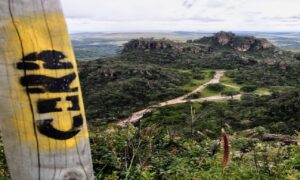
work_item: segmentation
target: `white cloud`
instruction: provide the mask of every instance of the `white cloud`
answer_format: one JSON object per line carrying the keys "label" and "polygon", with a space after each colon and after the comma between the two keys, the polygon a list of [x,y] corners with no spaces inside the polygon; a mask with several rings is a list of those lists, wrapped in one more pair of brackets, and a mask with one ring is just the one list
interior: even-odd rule
{"label": "white cloud", "polygon": [[201,31],[234,30],[280,31],[296,31],[300,30],[300,0],[205,0],[109,0],[62,0],[62,2],[69,28],[71,32],[104,31],[112,31],[116,32],[123,31],[175,31],[179,30],[188,31]]}

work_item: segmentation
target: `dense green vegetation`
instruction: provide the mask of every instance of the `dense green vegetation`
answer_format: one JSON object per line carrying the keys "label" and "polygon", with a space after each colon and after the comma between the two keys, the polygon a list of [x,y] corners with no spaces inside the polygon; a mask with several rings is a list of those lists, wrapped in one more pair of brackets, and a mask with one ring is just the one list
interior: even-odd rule
{"label": "dense green vegetation", "polygon": [[273,64],[261,63],[258,65],[250,66],[239,69],[237,69],[228,74],[229,77],[234,78],[234,81],[238,83],[246,83],[251,85],[255,85],[260,87],[281,86],[290,86],[299,87],[300,85],[300,62],[296,62],[292,61],[293,62],[285,63],[277,63]]}
{"label": "dense green vegetation", "polygon": [[[94,167],[97,173],[96,176],[99,179],[197,179],[300,179],[300,174],[299,169],[300,165],[299,146],[293,145],[283,146],[277,143],[269,142],[264,142],[258,137],[246,137],[241,133],[237,134],[232,130],[228,128],[227,131],[231,131],[230,135],[231,149],[231,161],[228,166],[224,170],[221,164],[222,158],[222,149],[219,148],[218,142],[207,137],[203,137],[201,132],[196,132],[192,135],[182,136],[176,129],[171,126],[166,126],[157,122],[151,126],[144,128],[133,127],[131,126],[126,129],[117,129],[114,131],[101,131],[101,133],[97,133],[91,138],[94,163]],[[255,132],[263,136],[266,131],[262,128],[258,128]]]}
{"label": "dense green vegetation", "polygon": [[[240,131],[257,127],[264,127],[269,133],[286,134],[295,135],[300,128],[299,118],[300,116],[300,92],[290,92],[286,93],[275,93],[270,96],[261,96],[253,94],[244,94],[240,101],[210,102],[206,102],[199,104],[194,104],[197,113],[192,128],[196,131],[201,131],[201,132],[209,130],[211,135],[215,137],[219,136],[220,129],[226,125],[228,125],[235,131]],[[183,104],[181,105],[173,106],[161,108],[145,117],[142,121],[146,127],[158,122],[162,125],[170,126],[175,131],[179,131],[180,133],[189,135],[190,131],[190,104]]]}
{"label": "dense green vegetation", "polygon": [[[135,179],[172,179],[180,177],[191,179],[294,179],[300,178],[300,148],[292,142],[285,140],[277,142],[268,142],[266,137],[274,133],[299,135],[299,119],[294,117],[299,117],[300,99],[300,92],[291,92],[287,94],[274,94],[270,96],[259,96],[252,94],[247,94],[239,101],[195,103],[191,104],[184,104],[160,108],[156,111],[147,115],[137,124],[124,129],[116,129],[94,134],[92,138],[94,158],[99,159],[94,165],[100,179],[105,178],[124,178],[129,177]],[[224,170],[221,164],[222,149],[219,148],[218,141],[212,140],[218,138],[222,127],[226,127],[231,143],[231,161],[228,167]]]}
{"label": "dense green vegetation", "polygon": [[182,95],[190,91],[200,84],[212,78],[213,74],[209,71],[200,69],[186,70],[167,68],[151,64],[146,65],[133,62],[120,61],[116,60],[112,61],[93,61],[80,63],[80,75],[86,107],[88,109],[87,114],[90,121],[97,121],[97,123],[106,123],[107,120],[116,120],[127,117],[133,112],[145,107],[156,104],[161,101],[171,99]]}
{"label": "dense green vegetation", "polygon": [[253,91],[257,90],[257,86],[253,85],[246,85],[242,87],[241,90],[241,91],[246,92],[250,93],[248,92],[255,92]]}

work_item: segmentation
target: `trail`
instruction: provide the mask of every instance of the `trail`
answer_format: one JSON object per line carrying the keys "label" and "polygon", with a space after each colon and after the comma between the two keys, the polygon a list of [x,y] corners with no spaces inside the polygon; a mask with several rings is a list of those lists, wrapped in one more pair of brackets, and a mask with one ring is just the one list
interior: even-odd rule
{"label": "trail", "polygon": [[222,83],[223,85],[228,87],[236,89],[240,89],[241,88],[237,86],[224,83]]}
{"label": "trail", "polygon": [[214,76],[211,80],[206,83],[199,86],[191,92],[179,97],[163,102],[162,102],[157,105],[152,106],[134,113],[132,115],[125,119],[120,120],[117,124],[119,126],[123,127],[131,123],[137,122],[137,121],[141,119],[144,115],[145,114],[154,110],[157,108],[166,106],[170,105],[181,104],[189,102],[195,102],[214,101],[218,101],[234,99],[240,99],[241,95],[236,95],[231,97],[229,96],[221,96],[221,95],[202,98],[196,99],[185,99],[188,97],[193,94],[201,92],[210,84],[220,83],[220,80],[222,76],[223,76],[225,71],[223,70],[217,70]]}

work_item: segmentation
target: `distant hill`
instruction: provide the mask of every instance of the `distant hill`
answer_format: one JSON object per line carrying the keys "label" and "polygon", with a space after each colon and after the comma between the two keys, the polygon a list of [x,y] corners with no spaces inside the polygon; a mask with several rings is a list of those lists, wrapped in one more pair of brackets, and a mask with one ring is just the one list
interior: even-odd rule
{"label": "distant hill", "polygon": [[170,40],[164,39],[145,38],[135,39],[131,40],[127,43],[124,46],[123,52],[127,52],[133,49],[142,49],[146,50],[161,49],[171,49],[179,51],[179,52],[188,51],[195,53],[204,52],[208,52],[214,49],[222,47],[226,47],[234,49],[241,52],[249,51],[268,50],[275,50],[275,46],[270,42],[266,39],[262,38],[256,38],[253,36],[240,36],[235,34],[231,32],[226,32],[222,31],[217,33],[212,36],[206,37],[206,36],[199,39],[191,40],[187,40],[187,43],[179,42],[175,42]]}
{"label": "distant hill", "polygon": [[[145,33],[88,33],[72,34],[71,37],[77,59],[80,60],[92,60],[100,58],[112,57],[117,55],[123,48],[123,44],[127,42],[132,39],[139,39],[140,37],[147,38],[161,39],[164,38],[169,39],[176,42],[185,42],[188,40],[196,40],[202,37],[207,36],[211,36],[215,33],[211,32],[190,32],[181,31],[177,32],[152,33],[151,32]],[[237,35],[244,36],[254,36],[258,38],[265,38],[273,44],[280,48],[288,50],[296,51],[300,51],[300,33],[293,32],[283,32],[279,33],[273,32],[233,32]]]}

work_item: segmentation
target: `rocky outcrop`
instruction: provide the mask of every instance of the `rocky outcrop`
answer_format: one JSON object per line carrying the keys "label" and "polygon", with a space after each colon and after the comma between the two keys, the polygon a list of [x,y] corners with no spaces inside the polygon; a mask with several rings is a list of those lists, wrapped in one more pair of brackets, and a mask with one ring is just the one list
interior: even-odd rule
{"label": "rocky outcrop", "polygon": [[253,37],[236,37],[231,40],[229,45],[236,50],[241,51],[239,52],[244,52],[248,51],[252,48],[255,43],[255,38]]}
{"label": "rocky outcrop", "polygon": [[138,39],[134,39],[125,44],[124,45],[123,53],[128,52],[135,50],[142,50],[147,51],[164,49],[163,50],[169,49],[167,50],[173,50],[177,52],[190,52],[195,54],[200,53],[208,52],[210,51],[210,47],[201,45],[199,44],[194,44],[175,42],[170,40],[164,39],[145,38],[142,38]]}
{"label": "rocky outcrop", "polygon": [[134,39],[129,41],[129,42],[124,45],[124,47],[123,51],[128,52],[126,51],[130,51],[134,49],[169,49],[173,48],[176,44],[175,42],[168,40],[156,40],[152,38],[147,39],[141,38],[139,39]]}
{"label": "rocky outcrop", "polygon": [[234,49],[241,52],[262,50],[271,49],[275,48],[276,47],[267,40],[262,38],[256,38],[253,36],[238,36],[231,32],[226,32],[222,31],[217,33],[214,36],[210,37],[204,37],[200,39],[193,41],[193,43],[208,44],[210,44],[214,46],[226,46]]}
{"label": "rocky outcrop", "polygon": [[216,33],[214,37],[216,42],[219,42],[217,43],[223,46],[228,44],[235,36],[236,35],[230,32],[226,32],[222,31],[218,33]]}

